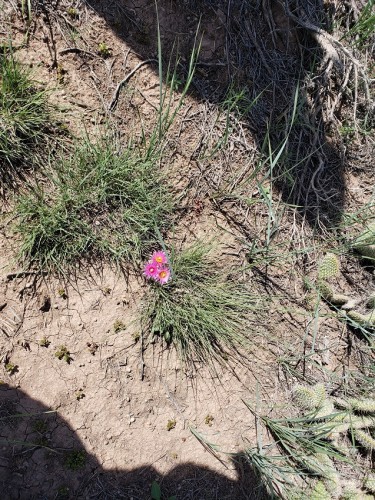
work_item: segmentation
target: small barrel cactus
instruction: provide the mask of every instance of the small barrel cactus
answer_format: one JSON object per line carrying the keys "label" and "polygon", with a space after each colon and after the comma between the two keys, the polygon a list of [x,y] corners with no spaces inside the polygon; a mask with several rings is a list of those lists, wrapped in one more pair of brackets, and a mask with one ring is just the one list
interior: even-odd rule
{"label": "small barrel cactus", "polygon": [[339,262],[337,256],[332,253],[327,253],[320,262],[318,272],[318,281],[325,280],[335,277],[339,276]]}
{"label": "small barrel cactus", "polygon": [[334,291],[327,281],[331,279],[339,276],[339,261],[337,257],[332,253],[327,253],[320,262],[318,270],[318,280],[317,285],[322,297],[326,300],[334,305],[340,306],[344,305],[349,301],[349,297],[342,294],[338,294],[334,292]]}

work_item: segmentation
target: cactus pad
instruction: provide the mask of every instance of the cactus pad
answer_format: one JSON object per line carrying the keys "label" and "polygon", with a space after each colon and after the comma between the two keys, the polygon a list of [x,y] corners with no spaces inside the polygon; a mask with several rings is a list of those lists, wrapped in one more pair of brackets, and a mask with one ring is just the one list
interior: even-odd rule
{"label": "cactus pad", "polygon": [[355,250],[362,255],[362,257],[366,258],[370,260],[375,260],[375,223],[371,223],[369,227],[362,232],[357,239],[353,245],[352,245]]}
{"label": "cactus pad", "polygon": [[375,327],[375,311],[372,311],[368,314],[362,314],[354,310],[352,310],[347,312],[347,316],[359,325],[364,327],[373,328]]}

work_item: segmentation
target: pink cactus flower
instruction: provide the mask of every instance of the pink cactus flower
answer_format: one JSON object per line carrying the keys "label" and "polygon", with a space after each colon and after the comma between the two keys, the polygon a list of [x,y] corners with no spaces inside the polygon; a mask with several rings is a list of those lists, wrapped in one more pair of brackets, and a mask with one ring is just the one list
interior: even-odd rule
{"label": "pink cactus flower", "polygon": [[167,257],[164,251],[156,251],[158,252],[154,252],[152,256],[152,261],[161,267],[167,263]]}
{"label": "pink cactus flower", "polygon": [[146,263],[143,273],[147,278],[158,279],[158,272],[159,272],[158,268],[157,263],[153,261],[150,261]]}
{"label": "pink cactus flower", "polygon": [[157,277],[156,279],[160,282],[158,283],[163,284],[167,283],[170,277],[170,271],[169,269],[164,267],[164,268],[159,269],[157,272]]}

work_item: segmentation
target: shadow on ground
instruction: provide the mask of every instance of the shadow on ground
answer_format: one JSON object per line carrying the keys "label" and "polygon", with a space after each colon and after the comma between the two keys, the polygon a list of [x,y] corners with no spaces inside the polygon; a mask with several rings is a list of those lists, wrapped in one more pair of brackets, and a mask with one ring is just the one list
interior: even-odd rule
{"label": "shadow on ground", "polygon": [[[252,472],[239,464],[236,465],[238,480],[232,480],[207,468],[191,463],[182,463],[173,468],[169,473],[163,476],[151,465],[146,464],[136,469],[122,470],[106,470],[101,467],[96,457],[87,452],[81,440],[57,412],[52,412],[41,403],[28,397],[25,393],[2,383],[0,390],[0,482],[1,500],[15,500],[122,499],[145,500],[151,498],[151,484],[155,480],[160,484],[163,496],[162,500],[167,499],[169,495],[176,495],[177,500],[208,500],[215,499],[226,500],[266,498],[257,483]],[[124,455],[131,458],[132,450],[124,450]]]}
{"label": "shadow on ground", "polygon": [[187,0],[181,1],[157,0],[158,20],[154,0],[85,0],[85,4],[103,17],[110,28],[143,60],[158,56],[157,21],[160,26],[162,55],[166,61],[174,58],[173,53],[178,51],[180,62],[177,68],[181,82],[186,77],[190,55],[197,37],[203,40],[191,89],[196,98],[219,104],[242,91],[243,96],[239,104],[259,149],[267,154],[271,148],[275,156],[280,153],[279,160],[269,173],[285,202],[299,207],[301,212],[314,227],[328,227],[339,223],[345,199],[344,162],[340,140],[333,126],[333,108],[328,109],[328,102],[332,102],[332,91],[339,91],[332,88],[331,77],[341,78],[340,70],[332,63],[332,59],[313,38],[312,32],[301,27],[296,20],[301,19],[320,28],[329,29],[332,22],[322,0],[297,0],[297,2],[273,0],[255,0],[251,2],[242,0]]}

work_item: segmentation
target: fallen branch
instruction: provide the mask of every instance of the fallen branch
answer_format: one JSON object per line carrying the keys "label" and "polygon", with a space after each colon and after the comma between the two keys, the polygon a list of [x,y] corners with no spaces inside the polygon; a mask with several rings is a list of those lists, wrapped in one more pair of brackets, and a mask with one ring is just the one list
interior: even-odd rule
{"label": "fallen branch", "polygon": [[72,48],[67,48],[60,51],[59,54],[60,55],[64,55],[70,53],[74,53],[78,54],[82,53],[82,54],[91,56],[92,57],[98,57],[97,54],[81,49],[77,47],[70,47]]}

